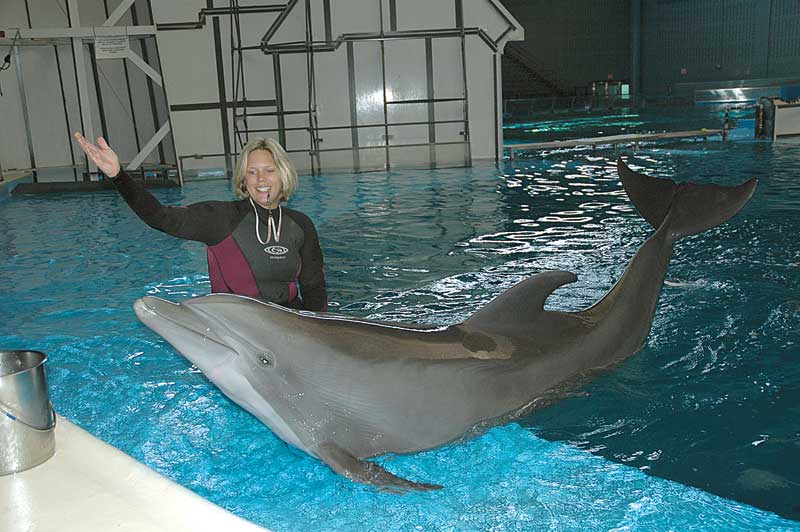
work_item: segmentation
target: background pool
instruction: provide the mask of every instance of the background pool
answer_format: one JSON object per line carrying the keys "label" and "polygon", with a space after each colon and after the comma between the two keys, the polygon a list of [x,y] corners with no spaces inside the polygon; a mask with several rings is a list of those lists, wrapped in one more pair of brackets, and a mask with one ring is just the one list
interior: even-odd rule
{"label": "background pool", "polygon": [[[390,495],[345,481],[319,462],[286,446],[256,420],[230,402],[166,343],[136,320],[130,304],[146,293],[175,301],[209,292],[203,246],[164,236],[141,223],[114,192],[17,198],[0,205],[0,324],[0,346],[48,352],[51,392],[58,411],[91,432],[218,504],[274,530],[800,530],[799,518],[800,368],[798,361],[800,302],[800,216],[800,145],[753,142],[681,141],[643,146],[630,161],[654,175],[733,184],[755,175],[762,179],[751,203],[731,223],[678,243],[647,347],[620,367],[585,387],[585,393],[465,443],[415,455],[379,459],[398,474],[445,485],[446,489],[430,494]],[[575,271],[580,281],[555,293],[548,301],[549,308],[573,310],[589,305],[609,289],[649,231],[621,191],[613,164],[614,150],[570,150],[525,158],[502,166],[480,165],[467,169],[305,177],[291,205],[312,216],[321,235],[333,310],[374,318],[444,324],[461,321],[507,287],[530,274],[553,268]],[[182,203],[231,197],[226,183],[219,180],[156,193],[166,203]]]}

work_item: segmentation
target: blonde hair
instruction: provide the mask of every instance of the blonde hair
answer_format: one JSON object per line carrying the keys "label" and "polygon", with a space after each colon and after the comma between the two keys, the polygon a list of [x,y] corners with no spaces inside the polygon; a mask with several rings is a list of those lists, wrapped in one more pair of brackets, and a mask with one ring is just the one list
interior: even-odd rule
{"label": "blonde hair", "polygon": [[281,145],[273,139],[256,138],[247,143],[240,154],[232,180],[232,190],[237,197],[244,199],[249,197],[246,180],[246,173],[249,154],[254,151],[261,150],[269,152],[272,156],[280,173],[281,185],[281,200],[288,200],[295,191],[297,184],[297,173],[294,165]]}

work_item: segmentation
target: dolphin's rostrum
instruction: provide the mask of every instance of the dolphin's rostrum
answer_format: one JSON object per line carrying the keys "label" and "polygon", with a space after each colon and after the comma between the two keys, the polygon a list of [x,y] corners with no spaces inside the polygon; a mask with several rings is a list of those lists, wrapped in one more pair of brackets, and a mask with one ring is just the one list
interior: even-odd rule
{"label": "dolphin's rostrum", "polygon": [[576,280],[574,273],[550,270],[530,277],[509,289],[462,323],[443,328],[371,321],[330,314],[301,312],[231,294],[213,294],[176,304],[146,296],[133,305],[140,320],[168,341],[235,402],[260,419],[283,440],[326,462],[333,470],[353,480],[392,489],[434,489],[440,486],[403,479],[367,459],[385,453],[410,453],[437,447],[494,424],[502,423],[552,399],[637,352],[648,335],[675,240],[717,226],[736,214],[750,198],[757,184],[755,179],[734,187],[678,183],[634,173],[620,160],[617,165],[624,188],[641,215],[656,229],[636,253],[620,279],[600,301],[580,312],[544,311],[544,301],[556,288]]}

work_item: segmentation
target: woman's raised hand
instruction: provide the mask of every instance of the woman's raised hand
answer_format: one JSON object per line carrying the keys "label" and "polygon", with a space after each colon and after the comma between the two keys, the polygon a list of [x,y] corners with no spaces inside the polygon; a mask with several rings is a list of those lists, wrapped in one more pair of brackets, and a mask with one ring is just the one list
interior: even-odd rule
{"label": "woman's raised hand", "polygon": [[107,177],[114,178],[119,174],[121,168],[118,156],[109,146],[103,137],[97,137],[97,145],[91,143],[82,135],[78,132],[74,132],[74,137],[77,141],[84,152]]}

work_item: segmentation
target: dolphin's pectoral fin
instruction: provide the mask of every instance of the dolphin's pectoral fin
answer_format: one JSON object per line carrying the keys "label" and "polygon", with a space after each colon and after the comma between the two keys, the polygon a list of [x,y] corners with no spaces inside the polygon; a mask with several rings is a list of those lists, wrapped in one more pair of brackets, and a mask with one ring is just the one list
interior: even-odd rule
{"label": "dolphin's pectoral fin", "polygon": [[365,460],[360,460],[334,443],[330,442],[324,442],[316,447],[315,454],[337,473],[353,481],[377,486],[388,491],[401,492],[408,490],[427,491],[443,488],[439,485],[413,482],[394,475],[376,463]]}

